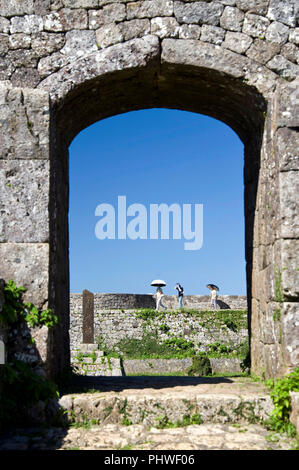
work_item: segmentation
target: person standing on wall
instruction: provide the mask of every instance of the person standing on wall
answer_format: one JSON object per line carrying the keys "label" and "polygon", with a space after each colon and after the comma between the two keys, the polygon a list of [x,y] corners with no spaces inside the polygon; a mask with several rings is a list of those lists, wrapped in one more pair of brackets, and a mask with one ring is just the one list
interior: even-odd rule
{"label": "person standing on wall", "polygon": [[183,302],[184,290],[182,286],[178,283],[177,283],[175,287],[175,288],[178,292],[178,298],[179,304],[179,308],[182,308],[183,306]]}
{"label": "person standing on wall", "polygon": [[156,310],[158,311],[160,307],[161,307],[165,309],[167,308],[162,304],[162,298],[164,295],[161,287],[158,287],[155,295],[156,299]]}
{"label": "person standing on wall", "polygon": [[208,284],[206,287],[210,290],[211,300],[212,306],[215,312],[216,309],[217,311],[217,291],[219,291],[219,287],[218,287],[214,284]]}
{"label": "person standing on wall", "polygon": [[214,310],[217,310],[217,291],[214,287],[214,289],[211,289],[211,300],[212,306]]}

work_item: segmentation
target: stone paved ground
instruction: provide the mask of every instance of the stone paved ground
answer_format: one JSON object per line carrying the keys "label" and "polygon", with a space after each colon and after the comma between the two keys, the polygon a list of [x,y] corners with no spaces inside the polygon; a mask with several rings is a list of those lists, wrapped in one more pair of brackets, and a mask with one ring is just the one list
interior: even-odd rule
{"label": "stone paved ground", "polygon": [[211,424],[191,425],[179,428],[167,429],[148,428],[143,425],[124,426],[113,424],[101,426],[93,426],[88,429],[72,427],[66,430],[55,428],[49,428],[45,430],[40,428],[35,428],[19,430],[0,440],[0,450],[156,450],[278,450],[292,450],[295,445],[294,439],[271,432],[259,425],[217,424]]}
{"label": "stone paved ground", "polygon": [[[31,428],[15,430],[9,434],[0,438],[0,450],[77,450],[190,450],[292,450],[299,443],[294,439],[270,431],[260,424],[250,424],[244,422],[205,422],[201,424],[194,424],[182,427],[160,429],[145,422],[124,426],[118,422],[108,423],[103,422],[99,425],[80,424],[72,425],[65,429],[61,428]],[[81,401],[88,400],[91,404],[96,397],[99,402],[102,395],[107,399],[110,395],[140,400],[143,395],[173,400],[188,400],[195,396],[214,396],[216,400],[223,400],[226,396],[251,397],[266,396],[268,392],[264,385],[258,382],[254,382],[249,378],[225,378],[169,377],[157,377],[103,378],[93,379],[80,377],[78,382],[72,385],[72,391],[62,397],[79,397]]]}

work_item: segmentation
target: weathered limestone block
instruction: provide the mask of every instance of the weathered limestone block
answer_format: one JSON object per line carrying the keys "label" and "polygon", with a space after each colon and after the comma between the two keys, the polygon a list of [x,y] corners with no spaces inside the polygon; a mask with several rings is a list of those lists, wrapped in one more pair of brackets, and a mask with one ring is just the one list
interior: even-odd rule
{"label": "weathered limestone block", "polygon": [[236,6],[240,9],[246,12],[247,11],[251,11],[249,12],[254,13],[262,15],[267,13],[268,8],[269,0],[236,0]]}
{"label": "weathered limestone block", "polygon": [[289,80],[293,80],[297,78],[299,74],[299,66],[296,64],[294,64],[281,55],[276,55],[267,65],[268,67],[284,78]]}
{"label": "weathered limestone block", "polygon": [[41,16],[37,15],[28,15],[23,17],[19,16],[18,16],[11,18],[11,22],[10,31],[11,34],[18,33],[23,33],[28,34],[41,32],[43,29],[43,20]]}
{"label": "weathered limestone block", "polygon": [[60,10],[59,12],[55,12],[50,13],[43,18],[44,24],[44,30],[51,32],[62,32],[74,29],[86,29],[88,22],[87,11],[83,9],[79,9],[73,10],[65,8]]}
{"label": "weathered limestone block", "polygon": [[0,32],[5,33],[9,33],[10,31],[10,22],[9,20],[5,18],[0,16]]}
{"label": "weathered limestone block", "polygon": [[299,133],[294,130],[294,129],[286,127],[278,129],[275,136],[276,138],[276,145],[279,152],[279,171],[287,171],[298,170],[299,166]]}
{"label": "weathered limestone block", "polygon": [[[14,50],[21,49],[26,49],[30,48],[31,44],[31,36],[26,34],[21,33],[17,33],[9,36],[9,48]],[[2,42],[0,37],[0,43]],[[1,47],[0,45],[0,49],[1,51]]]}
{"label": "weathered limestone block", "polygon": [[207,24],[217,26],[219,25],[220,18],[223,12],[224,8],[222,4],[218,2],[214,2],[208,3],[199,1],[194,3],[186,3],[178,1],[174,1],[174,13],[176,18],[179,23],[203,24]]}
{"label": "weathered limestone block", "polygon": [[52,33],[43,32],[31,35],[31,45],[32,49],[36,52],[39,57],[43,57],[59,50],[64,46],[66,37],[63,33]]}
{"label": "weathered limestone block", "polygon": [[134,20],[126,21],[118,24],[112,23],[103,26],[96,30],[96,42],[98,48],[104,48],[116,44],[120,42],[131,40],[133,38],[137,38],[145,36],[150,34],[151,25],[149,19],[136,19]]}
{"label": "weathered limestone block", "polygon": [[205,42],[209,42],[217,45],[221,45],[224,39],[225,35],[225,31],[221,28],[216,26],[204,25],[203,25],[201,29],[201,40]]}
{"label": "weathered limestone block", "polygon": [[137,38],[150,34],[150,30],[151,26],[150,24],[150,20],[146,19],[133,19],[135,20],[125,21],[118,25],[122,34],[124,42],[130,40],[134,38]]}
{"label": "weathered limestone block", "polygon": [[35,51],[29,50],[13,50],[8,52],[6,58],[10,61],[11,61],[15,69],[16,68],[24,67],[29,68],[35,68],[37,64],[38,60],[38,57]]}
{"label": "weathered limestone block", "polygon": [[285,57],[291,62],[299,64],[299,49],[295,44],[287,43],[281,49],[281,54]]}
{"label": "weathered limestone block", "polygon": [[125,5],[117,3],[105,6],[102,10],[91,10],[88,12],[89,18],[89,29],[96,29],[102,26],[107,24],[116,22],[120,22],[126,19],[126,12]]}
{"label": "weathered limestone block", "polygon": [[66,41],[64,47],[59,51],[67,57],[70,62],[98,50],[96,43],[95,31],[79,31],[70,31],[66,33]]}
{"label": "weathered limestone block", "polygon": [[279,174],[279,184],[280,202],[281,206],[280,211],[280,231],[282,238],[299,238],[298,209],[299,180],[298,175],[298,171],[284,171]]}
{"label": "weathered limestone block", "polygon": [[281,318],[282,322],[281,326],[282,330],[283,352],[284,351],[283,355],[285,363],[288,368],[293,368],[298,366],[299,360],[299,306],[297,302],[290,302],[288,303],[284,303],[281,312]]}
{"label": "weathered limestone block", "polygon": [[291,400],[291,409],[290,420],[296,428],[298,435],[299,433],[299,392],[292,392],[291,390],[290,394]]}
{"label": "weathered limestone block", "polygon": [[[128,69],[136,67],[143,67],[159,54],[159,41],[157,36],[150,35],[139,39],[139,38],[120,44],[115,45],[103,50],[94,53],[67,66],[62,70],[48,77],[39,84],[39,87],[50,92],[52,99],[56,100],[63,96],[75,86],[85,82],[90,79],[115,71]],[[68,74],[70,79],[65,82],[65,74]]]}
{"label": "weathered limestone block", "polygon": [[35,348],[38,352],[39,358],[42,363],[46,363],[47,361],[48,356],[49,338],[49,329],[44,324],[44,326],[31,329],[31,335],[34,340],[35,344]]}
{"label": "weathered limestone block", "polygon": [[260,37],[258,38],[264,37],[267,29],[270,24],[270,22],[268,19],[258,15],[254,14],[249,14],[245,17],[244,21],[243,28],[242,32],[246,34],[250,35],[254,37]]}
{"label": "weathered limestone block", "polygon": [[299,295],[299,279],[298,262],[299,244],[299,240],[291,239],[281,240],[281,265],[282,287],[284,295],[290,298],[298,299]]}
{"label": "weathered limestone block", "polygon": [[22,67],[16,69],[11,76],[11,82],[14,87],[25,88],[31,88],[29,87],[35,88],[39,83],[41,79],[41,78],[38,72],[35,68],[22,66]]}
{"label": "weathered limestone block", "polygon": [[6,262],[2,262],[0,268],[0,277],[7,281],[12,278],[18,286],[24,286],[27,290],[24,296],[24,300],[32,302],[39,308],[46,308],[48,299],[49,265],[49,245],[46,243],[0,243],[0,258]]}
{"label": "weathered limestone block", "polygon": [[34,12],[34,0],[9,0],[11,1],[4,0],[0,0],[0,16],[5,16],[10,17],[16,15],[33,14]]}
{"label": "weathered limestone block", "polygon": [[276,343],[277,344],[263,345],[262,354],[263,360],[262,364],[264,364],[263,369],[258,373],[267,379],[271,377],[278,377],[285,374],[285,369],[280,344]]}
{"label": "weathered limestone block", "polygon": [[49,123],[50,119],[49,112],[49,94],[41,90],[37,90],[13,88],[8,88],[2,85],[0,88],[0,122],[1,142],[0,159],[49,159]]}
{"label": "weathered limestone block", "polygon": [[179,38],[182,39],[199,39],[201,34],[201,27],[197,25],[191,24],[192,25],[187,24],[183,24],[180,26],[179,33]]}
{"label": "weathered limestone block", "polygon": [[265,37],[267,41],[270,41],[281,45],[287,42],[289,34],[289,28],[285,25],[282,23],[278,22],[275,22],[271,23],[266,32],[266,33]]}
{"label": "weathered limestone block", "polygon": [[283,303],[283,306],[281,308],[281,321],[282,335],[283,355],[286,367],[291,368],[298,367],[299,359],[299,306],[297,302],[290,302],[288,303]]}
{"label": "weathered limestone block", "polygon": [[289,0],[286,2],[283,0],[270,0],[269,8],[267,17],[272,20],[281,22],[287,25],[295,27],[296,26],[296,22],[298,11],[299,6],[297,0]]}
{"label": "weathered limestone block", "polygon": [[49,183],[50,173],[48,160],[14,160],[0,160],[0,195],[1,193],[0,208],[1,215],[0,222],[0,242],[22,242],[26,243],[41,242],[47,242],[49,239],[49,215],[48,211],[49,201]]}
{"label": "weathered limestone block", "polygon": [[282,330],[281,327],[281,308],[280,303],[276,302],[269,302],[267,305],[263,324],[261,324],[261,338],[264,344],[280,344],[282,340],[281,335]]}
{"label": "weathered limestone block", "polygon": [[188,40],[182,40],[178,41],[171,39],[164,39],[162,43],[162,64],[165,62],[171,63],[192,65],[212,69],[216,69],[220,71],[236,78],[244,77],[251,68],[255,68],[257,64],[251,63],[250,59],[244,56],[240,56],[230,50],[224,49],[218,46],[200,41]]}
{"label": "weathered limestone block", "polygon": [[173,0],[166,0],[162,2],[158,0],[145,0],[143,1],[128,3],[127,8],[127,19],[142,18],[150,18],[164,16],[171,16],[173,13]]}
{"label": "weathered limestone block", "polygon": [[[275,104],[275,109],[274,124],[276,129],[285,127],[294,128],[299,127],[299,110],[298,95],[298,91],[299,77],[291,83],[284,82],[279,84],[276,91],[274,98]],[[279,152],[282,150],[278,147],[277,151]]]}
{"label": "weathered limestone block", "polygon": [[289,35],[289,41],[297,45],[299,45],[299,27],[296,28],[292,29],[291,28]]}
{"label": "weathered limestone block", "polygon": [[123,41],[123,35],[121,30],[120,25],[112,23],[111,24],[105,25],[100,28],[96,30],[96,39],[97,47],[100,48],[105,48]]}
{"label": "weathered limestone block", "polygon": [[64,55],[60,52],[54,52],[54,53],[48,56],[41,58],[38,65],[38,71],[41,78],[47,77],[49,75],[53,73],[67,65],[69,61],[67,56]]}
{"label": "weathered limestone block", "polygon": [[73,9],[80,8],[95,8],[98,6],[99,2],[99,0],[62,0],[63,6],[67,8],[75,8]]}
{"label": "weathered limestone block", "polygon": [[236,52],[242,54],[246,52],[252,44],[253,40],[251,37],[243,33],[233,32],[228,31],[226,34],[224,43],[223,44],[224,47],[231,50],[231,51]]}
{"label": "weathered limestone block", "polygon": [[228,6],[226,6],[220,20],[220,26],[225,29],[227,30],[240,32],[242,29],[243,22],[245,14],[237,8]]}
{"label": "weathered limestone block", "polygon": [[151,34],[155,34],[156,35],[162,39],[166,37],[178,37],[179,33],[179,29],[180,27],[178,23],[175,18],[169,18],[157,17],[151,20]]}
{"label": "weathered limestone block", "polygon": [[247,56],[254,60],[258,60],[261,64],[265,64],[275,56],[280,50],[280,46],[277,44],[272,43],[259,39],[255,39],[253,44],[248,50],[246,53]]}

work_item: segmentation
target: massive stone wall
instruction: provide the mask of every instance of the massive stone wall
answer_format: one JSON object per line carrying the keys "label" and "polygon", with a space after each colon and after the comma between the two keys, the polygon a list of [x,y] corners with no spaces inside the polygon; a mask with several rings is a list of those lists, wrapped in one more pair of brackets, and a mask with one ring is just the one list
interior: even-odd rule
{"label": "massive stone wall", "polygon": [[[168,333],[159,327],[167,325],[172,336],[182,337],[193,342],[198,350],[205,351],[208,344],[218,341],[236,346],[248,339],[247,318],[246,311],[242,317],[242,328],[237,332],[227,328],[224,321],[218,320],[214,322],[210,319],[204,327],[205,320],[196,314],[188,313],[188,308],[203,311],[211,311],[211,305],[208,296],[185,296],[186,313],[178,313],[177,296],[164,296],[163,301],[167,309],[161,317],[158,315],[149,322],[137,316],[141,308],[153,308],[151,295],[115,294],[94,294],[94,342],[96,343],[99,335],[108,348],[115,346],[121,339],[128,338],[142,339],[145,330],[153,333],[157,331],[162,340],[168,338]],[[70,350],[78,350],[83,342],[83,319],[82,294],[70,294]],[[221,312],[220,306],[237,310],[246,310],[246,296],[221,296],[219,300],[219,312]],[[171,313],[172,308],[177,313]]]}
{"label": "massive stone wall", "polygon": [[[268,69],[288,79],[295,79],[298,72],[298,48],[298,32],[297,25],[298,3],[294,0],[264,0],[172,1],[148,0],[133,2],[129,0],[13,0],[9,1],[1,0],[0,5],[1,59],[0,80],[10,80],[13,86],[34,88],[53,74],[76,61],[112,45],[152,35],[152,39],[163,39],[167,38],[200,41],[205,47],[203,53],[208,49],[207,43],[215,45],[224,52],[229,51],[242,55],[244,65],[247,57],[259,64],[266,64]],[[74,67],[69,67],[64,71],[70,73]],[[241,66],[241,61],[236,58]]]}
{"label": "massive stone wall", "polygon": [[[134,337],[141,339],[144,332],[144,322],[136,317],[136,310],[147,308],[155,308],[155,303],[151,295],[117,294],[94,294],[94,342],[99,335],[103,338],[107,346],[111,347],[120,340],[127,337]],[[221,335],[221,327],[216,334],[216,329],[211,333],[204,333],[204,327],[198,334],[198,320],[187,313],[182,314],[169,314],[169,318],[157,318],[154,324],[153,331],[166,322],[170,325],[172,335],[182,335],[197,342],[201,341],[203,345],[223,339]],[[70,344],[71,350],[78,349],[83,342],[83,309],[82,294],[70,294]],[[243,296],[231,296],[225,295],[218,298],[218,309],[247,310],[247,298]],[[209,296],[197,296],[185,295],[184,300],[184,308],[189,309],[195,309],[201,311],[211,311],[211,305]],[[163,302],[168,311],[178,309],[177,297],[164,295]],[[239,336],[231,332],[231,337],[225,336],[224,341],[230,340],[237,344],[247,338],[248,332],[246,328]]]}
{"label": "massive stone wall", "polygon": [[1,275],[5,280],[12,278],[27,288],[27,297],[42,308],[49,304],[60,317],[60,324],[47,340],[47,363],[55,376],[69,361],[69,328],[68,219],[68,145],[77,133],[88,125],[100,119],[131,110],[154,107],[168,107],[206,114],[223,121],[235,130],[245,144],[244,170],[247,277],[253,371],[259,374],[263,368],[267,377],[279,375],[298,365],[298,273],[296,261],[298,250],[298,226],[296,222],[296,190],[298,134],[297,90],[299,29],[297,25],[298,5],[297,0],[263,0],[171,1],[146,0],[134,2],[122,0],[0,0],[0,182],[1,204],[0,237]]}

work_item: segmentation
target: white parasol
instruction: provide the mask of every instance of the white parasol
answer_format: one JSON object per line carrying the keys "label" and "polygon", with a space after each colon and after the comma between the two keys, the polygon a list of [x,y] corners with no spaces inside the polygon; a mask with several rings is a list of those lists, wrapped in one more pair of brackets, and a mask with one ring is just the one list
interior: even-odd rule
{"label": "white parasol", "polygon": [[157,279],[158,280],[154,280],[151,282],[151,286],[161,287],[166,286],[166,285],[165,281]]}

